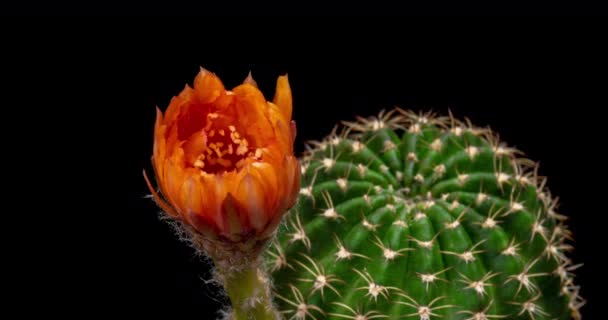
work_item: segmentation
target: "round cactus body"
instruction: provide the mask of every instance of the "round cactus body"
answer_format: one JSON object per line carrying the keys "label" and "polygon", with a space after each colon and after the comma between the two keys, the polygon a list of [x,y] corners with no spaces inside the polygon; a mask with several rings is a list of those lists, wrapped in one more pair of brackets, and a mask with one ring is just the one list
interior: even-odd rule
{"label": "round cactus body", "polygon": [[285,218],[276,239],[266,252],[266,261],[272,276],[276,303],[287,319],[349,319],[362,320],[382,318],[397,319],[472,319],[579,319],[578,309],[582,303],[572,279],[572,271],[576,268],[564,253],[572,248],[565,243],[571,236],[564,223],[564,217],[555,211],[556,202],[544,188],[544,179],[538,176],[535,163],[518,157],[518,151],[501,144],[489,130],[473,127],[470,123],[431,114],[415,114],[397,109],[385,114],[346,124],[341,135],[335,131],[322,141],[313,143],[302,159],[302,184],[298,203]]}

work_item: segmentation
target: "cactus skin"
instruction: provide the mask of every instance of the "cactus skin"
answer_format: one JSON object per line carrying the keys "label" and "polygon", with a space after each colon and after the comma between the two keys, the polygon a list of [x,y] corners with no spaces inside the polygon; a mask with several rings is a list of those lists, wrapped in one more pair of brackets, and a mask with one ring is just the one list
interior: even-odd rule
{"label": "cactus skin", "polygon": [[298,203],[286,217],[265,257],[273,278],[275,301],[287,319],[347,319],[364,320],[382,318],[468,320],[505,319],[580,319],[579,307],[584,304],[572,279],[575,266],[564,253],[573,248],[564,242],[572,237],[564,224],[565,217],[555,212],[556,202],[544,188],[545,180],[537,176],[537,166],[529,160],[518,158],[519,152],[500,143],[489,129],[481,129],[450,117],[437,117],[433,114],[416,114],[398,109],[345,125],[343,133],[338,135],[336,130],[321,142],[313,142],[302,159],[302,186]]}

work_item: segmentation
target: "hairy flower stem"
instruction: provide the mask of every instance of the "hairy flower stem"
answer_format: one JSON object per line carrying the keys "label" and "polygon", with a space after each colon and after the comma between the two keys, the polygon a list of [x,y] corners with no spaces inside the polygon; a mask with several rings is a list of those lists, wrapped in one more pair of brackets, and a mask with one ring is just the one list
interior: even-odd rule
{"label": "hairy flower stem", "polygon": [[233,309],[232,320],[279,320],[278,313],[273,306],[269,288],[268,279],[263,270],[260,268],[258,263],[254,263],[247,266],[243,266],[243,268],[230,268],[230,270],[218,270],[222,275],[224,283],[224,287],[230,299]]}
{"label": "hairy flower stem", "polygon": [[274,307],[269,284],[269,279],[263,268],[260,255],[270,239],[253,239],[244,242],[232,243],[228,241],[212,240],[203,236],[190,227],[183,225],[184,229],[190,236],[190,240],[195,248],[212,258],[216,269],[217,278],[222,284],[232,304],[231,320],[281,320],[280,314]]}

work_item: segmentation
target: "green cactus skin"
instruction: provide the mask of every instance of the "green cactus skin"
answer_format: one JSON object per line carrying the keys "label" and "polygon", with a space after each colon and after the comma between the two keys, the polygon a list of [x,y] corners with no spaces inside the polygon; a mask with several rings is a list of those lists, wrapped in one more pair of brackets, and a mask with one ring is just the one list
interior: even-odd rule
{"label": "green cactus skin", "polygon": [[366,320],[379,318],[469,320],[504,319],[581,319],[578,310],[583,303],[572,280],[575,267],[564,253],[573,248],[565,242],[572,237],[564,224],[565,217],[555,212],[556,202],[544,188],[545,180],[537,175],[537,166],[529,160],[518,158],[519,152],[502,144],[490,130],[473,127],[469,121],[462,122],[451,117],[437,117],[433,114],[416,114],[396,108],[391,112],[345,124],[342,135],[335,130],[322,142],[313,142],[302,160],[302,187],[298,203],[287,215],[265,257],[272,276],[276,303],[287,319],[343,319]]}

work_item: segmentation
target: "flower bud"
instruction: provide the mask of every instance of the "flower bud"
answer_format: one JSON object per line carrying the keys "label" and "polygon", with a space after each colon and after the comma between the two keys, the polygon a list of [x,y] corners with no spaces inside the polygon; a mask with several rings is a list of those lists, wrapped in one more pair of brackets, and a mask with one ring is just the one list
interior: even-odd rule
{"label": "flower bud", "polygon": [[220,79],[211,72],[201,69],[194,81],[193,88],[187,85],[180,94],[172,99],[164,115],[157,108],[152,162],[160,192],[156,191],[145,177],[156,202],[166,213],[206,239],[242,243],[252,240],[263,241],[272,235],[285,212],[295,203],[299,188],[300,170],[292,148],[296,134],[295,123],[291,121],[292,98],[287,76],[278,77],[274,102],[268,102],[250,77],[242,84],[230,91],[225,89]]}

